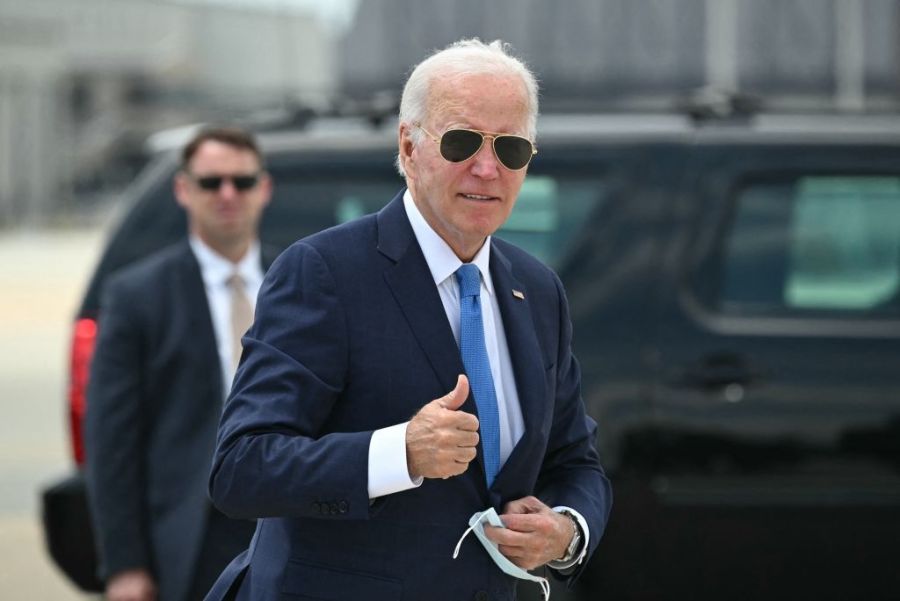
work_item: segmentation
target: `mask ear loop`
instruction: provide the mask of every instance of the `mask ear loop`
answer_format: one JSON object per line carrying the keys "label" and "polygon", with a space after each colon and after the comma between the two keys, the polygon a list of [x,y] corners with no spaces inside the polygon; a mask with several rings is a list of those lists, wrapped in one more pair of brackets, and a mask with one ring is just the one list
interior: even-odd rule
{"label": "mask ear loop", "polygon": [[452,557],[453,559],[457,559],[460,549],[461,545],[463,541],[473,530],[474,526],[470,526],[464,533],[458,542],[454,550]]}
{"label": "mask ear loop", "polygon": [[541,587],[544,598],[544,601],[549,601],[550,597],[550,584],[548,579],[541,577],[538,583]]}

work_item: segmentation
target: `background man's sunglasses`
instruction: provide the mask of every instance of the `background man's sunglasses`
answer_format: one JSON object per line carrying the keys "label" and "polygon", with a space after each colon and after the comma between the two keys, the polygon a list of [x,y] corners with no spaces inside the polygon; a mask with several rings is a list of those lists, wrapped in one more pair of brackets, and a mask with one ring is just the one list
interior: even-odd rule
{"label": "background man's sunglasses", "polygon": [[426,130],[419,122],[412,124],[420,129],[435,142],[439,143],[440,153],[445,160],[455,163],[465,161],[477,154],[484,143],[485,138],[491,138],[494,153],[499,162],[506,168],[513,171],[525,168],[537,153],[537,149],[531,141],[526,138],[514,135],[459,128],[447,130],[439,138]]}
{"label": "background man's sunglasses", "polygon": [[190,174],[191,179],[204,191],[218,191],[226,180],[231,182],[235,189],[239,191],[246,191],[251,189],[256,186],[260,178],[260,174],[254,174],[223,176],[218,175],[197,177]]}

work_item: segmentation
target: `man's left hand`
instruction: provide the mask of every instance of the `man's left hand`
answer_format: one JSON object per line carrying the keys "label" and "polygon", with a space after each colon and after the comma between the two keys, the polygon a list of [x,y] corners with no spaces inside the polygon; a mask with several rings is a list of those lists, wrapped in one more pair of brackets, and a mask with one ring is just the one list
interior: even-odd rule
{"label": "man's left hand", "polygon": [[571,519],[555,511],[535,497],[531,496],[509,502],[504,508],[504,512],[500,517],[506,527],[501,528],[484,525],[484,531],[488,538],[498,544],[500,552],[516,565],[526,570],[531,570],[563,556],[575,532]]}

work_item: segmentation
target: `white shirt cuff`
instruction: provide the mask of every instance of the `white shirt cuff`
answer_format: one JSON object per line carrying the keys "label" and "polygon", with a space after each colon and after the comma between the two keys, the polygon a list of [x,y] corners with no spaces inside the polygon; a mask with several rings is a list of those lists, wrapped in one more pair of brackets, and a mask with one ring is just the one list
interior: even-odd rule
{"label": "white shirt cuff", "polygon": [[415,480],[410,479],[406,456],[406,430],[409,422],[404,423],[374,431],[370,441],[368,464],[368,495],[370,499],[418,487],[423,483],[423,477]]}
{"label": "white shirt cuff", "polygon": [[572,560],[564,562],[555,560],[546,563],[551,568],[560,571],[564,571],[575,566],[583,561],[589,547],[589,539],[590,533],[586,521],[579,512],[571,508],[564,506],[557,506],[552,509],[558,512],[564,510],[571,514],[576,520],[581,531],[582,536],[581,547]]}

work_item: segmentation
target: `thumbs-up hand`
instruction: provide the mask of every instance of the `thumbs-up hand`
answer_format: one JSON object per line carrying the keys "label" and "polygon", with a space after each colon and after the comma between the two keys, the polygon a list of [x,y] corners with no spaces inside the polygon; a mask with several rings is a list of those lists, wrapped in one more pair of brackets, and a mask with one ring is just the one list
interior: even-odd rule
{"label": "thumbs-up hand", "polygon": [[428,403],[414,416],[407,426],[406,439],[407,464],[411,478],[448,478],[465,472],[469,464],[476,456],[476,448],[479,440],[478,431],[478,420],[474,415],[457,410],[462,406],[469,394],[469,384],[466,375],[459,375],[455,388],[446,395]]}

